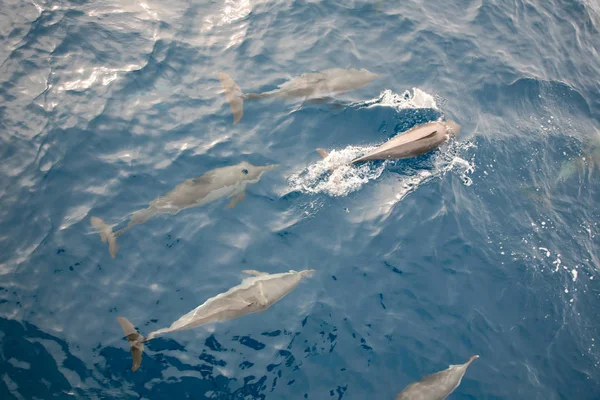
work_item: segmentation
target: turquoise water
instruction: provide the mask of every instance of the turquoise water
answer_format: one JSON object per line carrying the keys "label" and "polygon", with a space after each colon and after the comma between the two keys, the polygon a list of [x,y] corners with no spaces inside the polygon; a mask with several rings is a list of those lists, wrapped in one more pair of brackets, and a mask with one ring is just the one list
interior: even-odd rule
{"label": "turquoise water", "polygon": [[[600,393],[598,230],[600,103],[600,7],[595,0],[408,2],[358,1],[115,1],[0,1],[0,359],[0,398],[44,398],[391,399],[409,383],[478,354],[451,399],[599,399]],[[133,374],[128,346],[115,317],[126,316],[144,334],[165,326],[213,296],[241,283],[245,268],[273,273],[314,268],[317,272],[265,312],[157,338],[147,343],[141,368]],[[119,250],[114,260],[89,221],[94,215],[119,230],[132,214],[185,180],[243,160],[256,165],[280,164],[247,189],[245,199],[231,209],[227,198],[139,224],[118,238]],[[235,125],[216,73],[230,73],[245,93],[269,91],[298,74],[334,68],[366,68],[383,76],[330,102],[308,104],[294,99],[263,99],[245,103],[243,118]],[[413,126],[440,118],[456,120],[462,127],[460,135],[437,151],[411,160],[376,162],[328,174],[329,168],[355,156]],[[332,150],[332,157],[322,161],[315,148]]]}

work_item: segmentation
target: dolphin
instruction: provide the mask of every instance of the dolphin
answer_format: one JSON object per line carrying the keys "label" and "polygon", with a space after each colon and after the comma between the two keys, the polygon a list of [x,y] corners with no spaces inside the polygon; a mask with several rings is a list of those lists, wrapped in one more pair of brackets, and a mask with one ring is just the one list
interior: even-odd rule
{"label": "dolphin", "polygon": [[234,117],[233,123],[235,124],[243,117],[243,101],[274,97],[283,98],[304,98],[312,102],[324,101],[337,94],[361,87],[382,76],[364,69],[353,69],[331,68],[319,72],[307,73],[294,77],[278,86],[275,90],[259,93],[252,93],[244,94],[240,88],[227,73],[221,71],[217,74]]}
{"label": "dolphin", "polygon": [[557,176],[555,186],[560,183],[566,181],[579,171],[586,173],[590,179],[595,169],[600,169],[600,147],[593,147],[585,151],[583,156],[580,156],[568,161],[563,162]]}
{"label": "dolphin", "polygon": [[118,231],[113,233],[112,229],[101,219],[97,217],[91,217],[90,221],[93,227],[100,232],[102,242],[108,242],[110,256],[114,259],[119,248],[115,239],[134,226],[143,223],[156,216],[164,214],[176,214],[182,210],[203,205],[223,197],[232,198],[226,208],[232,208],[245,198],[245,189],[247,185],[257,183],[264,172],[276,169],[277,164],[261,166],[256,166],[244,161],[236,165],[223,167],[208,171],[204,175],[186,180],[165,195],[152,200],[147,208],[133,212],[127,226]]}
{"label": "dolphin", "polygon": [[[438,121],[426,123],[415,127],[394,137],[367,154],[352,160],[350,164],[355,164],[375,160],[400,159],[415,157],[429,152],[437,148],[451,137],[456,136],[460,131],[460,125],[451,120],[446,121]],[[316,151],[324,158],[328,156],[328,152],[320,148]]]}
{"label": "dolphin", "polygon": [[[583,154],[562,162],[559,170],[555,175],[555,177],[544,191],[532,184],[528,185],[521,185],[519,189],[524,195],[537,202],[541,203],[547,208],[552,208],[553,206],[551,199],[554,195],[554,191],[558,189],[561,184],[564,184],[576,175],[578,175],[581,183],[586,179],[591,180],[596,170],[600,170],[600,147],[596,146],[592,147],[583,151]],[[581,185],[579,189],[579,194],[581,194]]]}
{"label": "dolphin", "polygon": [[448,369],[423,377],[420,381],[411,383],[401,392],[395,398],[395,400],[444,400],[448,396],[459,386],[464,375],[467,369],[473,361],[480,356],[474,355],[465,364],[455,365],[450,365]]}
{"label": "dolphin", "polygon": [[145,337],[139,334],[131,322],[122,317],[116,317],[129,343],[133,361],[132,368],[133,373],[140,367],[145,343],[159,335],[193,328],[216,322],[234,319],[249,314],[262,312],[283,298],[297,286],[303,278],[311,275],[316,271],[311,269],[297,272],[293,270],[282,273],[271,274],[254,270],[245,270],[241,272],[251,276],[244,278],[241,283],[225,292],[208,299],[201,305],[182,316],[166,328],[159,329],[150,333]]}

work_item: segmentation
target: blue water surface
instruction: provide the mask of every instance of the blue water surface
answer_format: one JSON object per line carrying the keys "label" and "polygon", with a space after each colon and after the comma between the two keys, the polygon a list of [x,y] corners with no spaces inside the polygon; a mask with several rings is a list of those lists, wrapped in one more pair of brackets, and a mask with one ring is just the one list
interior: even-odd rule
{"label": "blue water surface", "polygon": [[[600,128],[600,6],[597,0],[315,1],[270,0],[0,1],[0,399],[80,398],[85,399],[391,399],[409,383],[478,354],[451,399],[600,399],[599,224]],[[147,343],[141,368],[133,374],[128,345],[115,317],[126,316],[144,334],[165,326],[214,295],[240,283],[245,268],[273,273],[314,268],[317,272],[265,312],[159,337]],[[246,199],[230,210],[227,198],[140,224],[118,238],[120,249],[114,260],[89,222],[92,215],[121,228],[132,213],[185,180],[240,161],[281,165],[247,188]],[[335,67],[368,69],[383,76],[364,87],[340,95],[336,102],[304,103],[300,100],[264,99],[245,103],[242,121],[235,125],[216,73],[227,72],[245,92],[270,91],[293,76]],[[330,165],[314,151],[320,146],[347,160],[415,125],[440,118],[456,120],[463,127],[459,136],[439,150],[412,160],[377,162],[328,174]]]}

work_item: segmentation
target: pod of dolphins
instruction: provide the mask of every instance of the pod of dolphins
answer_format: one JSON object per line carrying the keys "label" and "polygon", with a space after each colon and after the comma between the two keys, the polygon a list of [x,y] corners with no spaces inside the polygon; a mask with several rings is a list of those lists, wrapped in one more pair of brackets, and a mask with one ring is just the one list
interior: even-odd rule
{"label": "pod of dolphins", "polygon": [[[159,329],[142,336],[130,321],[123,317],[117,319],[129,343],[132,357],[132,371],[137,371],[141,366],[144,343],[160,335],[190,329],[217,322],[227,321],[249,314],[262,312],[287,295],[305,278],[313,274],[314,269],[270,274],[253,270],[241,271],[248,275],[241,283],[225,292],[216,295],[176,320],[168,327]],[[223,198],[230,198],[227,208],[233,208],[244,199],[247,186],[258,182],[263,174],[278,168],[276,164],[257,166],[244,161],[239,164],[213,169],[198,177],[187,179],[165,194],[150,201],[148,207],[132,212],[125,226],[115,231],[99,217],[94,216],[90,218],[91,225],[100,235],[102,242],[108,243],[110,257],[115,258],[118,250],[117,238],[133,227],[160,215],[167,214],[173,215],[188,208],[199,207]],[[306,102],[325,102],[346,91],[362,87],[381,76],[364,69],[352,69],[332,68],[323,71],[303,74],[279,85],[277,89],[265,92],[244,94],[234,80],[224,71],[217,74],[233,116],[233,125],[242,119],[244,101],[276,97],[281,98],[299,98]],[[419,156],[432,151],[460,133],[460,125],[450,120],[440,120],[419,125],[390,139],[373,150],[351,161],[351,165],[377,160],[402,159]],[[451,366],[447,369],[425,377],[409,385],[396,396],[396,400],[443,400],[456,389],[470,364],[480,356],[474,355],[464,364]],[[324,158],[328,157],[328,152],[322,148],[316,151]]]}

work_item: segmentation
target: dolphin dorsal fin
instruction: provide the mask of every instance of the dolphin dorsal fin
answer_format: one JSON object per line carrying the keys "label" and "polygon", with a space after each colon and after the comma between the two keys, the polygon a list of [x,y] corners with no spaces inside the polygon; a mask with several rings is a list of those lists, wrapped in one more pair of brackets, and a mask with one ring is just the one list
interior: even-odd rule
{"label": "dolphin dorsal fin", "polygon": [[420,140],[422,140],[433,137],[438,131],[436,130],[431,133],[419,139]]}
{"label": "dolphin dorsal fin", "polygon": [[268,275],[268,273],[262,272],[255,270],[243,270],[242,272],[249,275],[256,276],[261,276]]}

